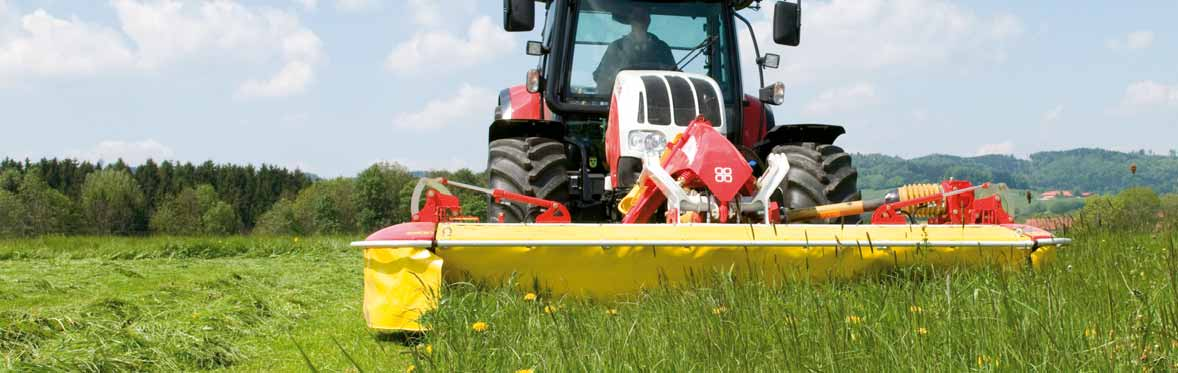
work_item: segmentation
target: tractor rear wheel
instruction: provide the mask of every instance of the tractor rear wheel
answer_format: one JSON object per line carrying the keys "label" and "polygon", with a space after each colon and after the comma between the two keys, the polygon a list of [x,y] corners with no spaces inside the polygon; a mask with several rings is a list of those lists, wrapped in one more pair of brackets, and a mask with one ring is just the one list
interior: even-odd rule
{"label": "tractor rear wheel", "polygon": [[[556,140],[540,137],[521,137],[495,140],[490,143],[488,162],[489,187],[566,204],[569,197],[569,178],[567,172],[568,162],[564,144]],[[543,210],[538,207],[515,203],[507,204],[489,202],[487,209],[489,222],[497,222],[501,213],[506,223],[529,222]]]}
{"label": "tractor rear wheel", "polygon": [[[783,184],[781,198],[777,201],[785,208],[801,208],[860,200],[861,195],[857,187],[857,172],[852,163],[851,156],[838,146],[812,143],[800,143],[775,146],[771,153],[781,153],[786,155],[791,167]],[[829,220],[823,219],[812,220],[808,223],[831,223],[856,224],[861,220],[858,215]]]}

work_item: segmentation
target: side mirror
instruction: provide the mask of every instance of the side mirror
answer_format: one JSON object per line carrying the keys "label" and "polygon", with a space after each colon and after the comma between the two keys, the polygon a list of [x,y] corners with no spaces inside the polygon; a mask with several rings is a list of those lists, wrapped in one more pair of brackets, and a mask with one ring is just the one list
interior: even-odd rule
{"label": "side mirror", "polygon": [[504,0],[504,29],[509,32],[521,32],[532,31],[534,28],[534,0]]}
{"label": "side mirror", "polygon": [[800,18],[801,8],[800,3],[792,3],[779,1],[774,6],[773,35],[774,41],[778,44],[789,46],[798,46],[800,43],[800,34],[801,22]]}

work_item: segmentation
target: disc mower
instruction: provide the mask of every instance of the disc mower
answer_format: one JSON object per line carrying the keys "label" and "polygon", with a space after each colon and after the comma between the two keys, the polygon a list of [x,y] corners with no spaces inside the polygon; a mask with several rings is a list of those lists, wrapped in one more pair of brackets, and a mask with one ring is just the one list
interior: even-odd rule
{"label": "disc mower", "polygon": [[[533,291],[578,296],[609,297],[659,286],[675,286],[704,271],[727,270],[756,275],[768,281],[849,278],[911,265],[1037,268],[1051,261],[1057,247],[1070,241],[1033,227],[1017,225],[1003,209],[1000,193],[981,198],[977,192],[993,186],[958,180],[898,187],[880,199],[862,200],[855,184],[857,174],[847,153],[832,143],[846,131],[840,126],[809,124],[777,125],[764,104],[782,104],[784,84],[764,85],[763,69],[777,67],[779,56],[760,53],[755,37],[751,39],[762,87],[757,97],[742,94],[736,27],[754,28],[736,11],[761,5],[752,1],[680,1],[548,0],[542,41],[527,43],[527,54],[539,56],[539,67],[528,72],[525,84],[502,91],[489,132],[487,188],[442,179],[421,178],[412,194],[412,221],[381,230],[352,245],[364,249],[365,268],[364,315],[370,327],[383,330],[421,331],[420,316],[437,306],[443,282],[470,278],[494,281],[516,276],[516,283]],[[792,47],[800,43],[800,4],[779,1],[773,4],[773,40]],[[534,29],[534,0],[504,0],[504,27],[508,32]],[[488,217],[465,216],[451,187],[487,194]]]}

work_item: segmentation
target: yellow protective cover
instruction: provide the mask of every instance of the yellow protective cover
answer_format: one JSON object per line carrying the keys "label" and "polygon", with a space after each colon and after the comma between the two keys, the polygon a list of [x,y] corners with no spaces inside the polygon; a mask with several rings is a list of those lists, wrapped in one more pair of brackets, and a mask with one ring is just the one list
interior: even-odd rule
{"label": "yellow protective cover", "polygon": [[370,328],[390,331],[408,331],[419,332],[427,329],[418,322],[424,312],[436,309],[440,293],[443,260],[425,248],[402,247],[404,248],[364,248],[364,290],[363,313],[366,321]]}
{"label": "yellow protective cover", "polygon": [[[1029,243],[1032,237],[1015,227],[993,226],[911,225],[837,225],[637,224],[633,225],[561,224],[468,224],[450,223],[438,225],[434,252],[421,248],[365,248],[365,317],[372,329],[419,331],[424,329],[417,321],[421,314],[436,307],[441,281],[476,280],[497,283],[514,276],[515,283],[526,290],[578,296],[609,297],[665,285],[669,287],[704,279],[718,271],[728,271],[743,278],[754,277],[766,281],[845,279],[912,265],[930,265],[938,267],[994,267],[1008,269],[1037,268],[1053,260],[1056,246],[1044,246],[1033,250],[1015,246]],[[602,245],[567,246],[545,245],[550,241],[589,240],[625,242],[636,240],[654,240],[792,242],[841,242],[841,245],[721,246],[709,247]],[[873,243],[892,241],[949,242],[942,246],[890,247]],[[511,241],[516,244],[476,247],[472,242]],[[999,246],[978,246],[980,240]]]}

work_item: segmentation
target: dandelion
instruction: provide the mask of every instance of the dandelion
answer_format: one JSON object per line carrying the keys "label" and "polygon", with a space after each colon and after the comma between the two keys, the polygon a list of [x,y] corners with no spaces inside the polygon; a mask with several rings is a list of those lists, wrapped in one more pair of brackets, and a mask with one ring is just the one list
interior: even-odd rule
{"label": "dandelion", "polygon": [[1092,338],[1097,336],[1097,332],[1095,328],[1096,327],[1088,327],[1084,329],[1083,334],[1086,337]]}
{"label": "dandelion", "polygon": [[851,316],[847,316],[846,321],[847,323],[855,325],[861,324],[863,320],[862,317],[854,315],[849,315]]}
{"label": "dandelion", "polygon": [[481,321],[477,321],[471,325],[471,329],[475,331],[476,332],[483,332],[489,329],[489,325],[485,322]]}
{"label": "dandelion", "polygon": [[618,310],[614,308],[610,308],[606,310],[606,314],[609,316],[617,316],[618,314]]}
{"label": "dandelion", "polygon": [[919,306],[916,305],[912,305],[909,307],[909,311],[914,314],[919,314],[923,313],[923,309]]}
{"label": "dandelion", "polygon": [[530,293],[525,294],[523,298],[526,301],[534,301],[538,298],[537,297],[535,293],[528,292]]}
{"label": "dandelion", "polygon": [[195,312],[193,312],[191,316],[192,316],[193,319],[198,319],[199,317],[199,313]]}
{"label": "dandelion", "polygon": [[928,330],[924,327],[917,327],[915,331],[917,335],[923,336],[928,334]]}
{"label": "dandelion", "polygon": [[416,371],[416,366],[414,365],[410,365],[406,368],[405,372],[407,373],[411,373]]}
{"label": "dandelion", "polygon": [[721,306],[713,308],[711,312],[715,315],[721,315],[727,312],[728,310],[726,307],[721,305]]}
{"label": "dandelion", "polygon": [[430,344],[420,344],[416,346],[416,349],[420,352],[425,354],[428,355],[432,354],[433,350],[432,345]]}
{"label": "dandelion", "polygon": [[552,314],[556,312],[557,312],[557,308],[555,306],[547,305],[546,305],[543,310],[544,313],[547,314]]}
{"label": "dandelion", "polygon": [[300,240],[301,239],[297,236],[296,235],[293,239],[294,244],[295,243],[298,243]]}
{"label": "dandelion", "polygon": [[515,373],[534,373],[534,370],[532,369],[518,369],[520,370],[516,370]]}

